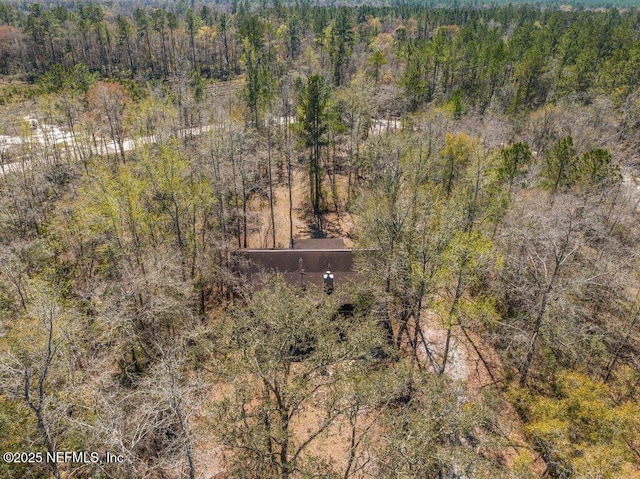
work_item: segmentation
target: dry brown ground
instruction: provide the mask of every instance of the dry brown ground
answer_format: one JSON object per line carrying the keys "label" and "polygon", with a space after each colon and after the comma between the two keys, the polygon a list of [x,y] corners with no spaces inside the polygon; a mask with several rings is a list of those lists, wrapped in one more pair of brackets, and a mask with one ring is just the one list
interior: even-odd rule
{"label": "dry brown ground", "polygon": [[[306,180],[306,173],[296,168],[293,173],[292,189],[293,205],[293,239],[300,239],[316,237],[320,234],[333,238],[343,238],[348,247],[352,246],[354,242],[350,239],[354,225],[352,216],[340,205],[340,214],[333,212],[325,213],[322,218],[323,226],[321,232],[310,210]],[[254,213],[249,223],[248,242],[248,248],[272,248],[273,244],[269,201],[265,198],[252,198],[248,208]],[[288,248],[290,243],[289,196],[287,183],[274,187],[274,218],[277,248]],[[338,176],[337,181],[339,198],[344,198],[346,194],[346,177]],[[329,191],[328,180],[324,188]]]}

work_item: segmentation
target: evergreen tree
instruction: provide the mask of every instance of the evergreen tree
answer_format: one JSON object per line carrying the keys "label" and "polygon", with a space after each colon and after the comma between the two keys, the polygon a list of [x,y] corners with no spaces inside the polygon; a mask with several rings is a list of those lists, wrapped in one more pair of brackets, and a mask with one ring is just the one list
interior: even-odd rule
{"label": "evergreen tree", "polygon": [[349,8],[342,7],[338,10],[336,18],[330,29],[329,48],[329,56],[332,68],[333,81],[335,86],[340,86],[344,79],[345,71],[351,52],[353,42],[352,23]]}
{"label": "evergreen tree", "polygon": [[573,145],[573,139],[570,135],[558,141],[553,147],[551,151],[547,153],[541,174],[542,178],[542,183],[544,187],[551,190],[552,194],[571,185],[574,178],[574,173],[576,166],[577,153]]}
{"label": "evergreen tree", "polygon": [[316,74],[311,76],[304,85],[299,88],[298,105],[298,119],[299,123],[298,130],[305,147],[309,148],[309,177],[310,199],[315,214],[319,214],[322,210],[324,197],[322,187],[323,171],[321,165],[321,148],[327,143],[326,136],[328,125],[329,104],[331,95],[330,87],[322,76]]}

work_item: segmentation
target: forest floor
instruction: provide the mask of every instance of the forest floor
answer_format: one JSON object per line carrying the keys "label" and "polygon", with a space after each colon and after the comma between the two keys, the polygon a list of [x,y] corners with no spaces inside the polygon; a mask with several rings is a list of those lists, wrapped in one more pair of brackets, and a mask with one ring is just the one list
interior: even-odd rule
{"label": "forest floor", "polygon": [[[318,238],[342,238],[348,248],[353,246],[352,236],[354,225],[354,220],[351,214],[342,207],[340,212],[330,211],[318,217],[313,215],[308,198],[308,190],[306,173],[301,169],[293,169],[291,193],[293,198],[291,219],[292,225],[293,239]],[[248,240],[248,248],[289,248],[291,227],[289,212],[290,205],[289,192],[286,177],[283,184],[278,184],[273,188],[274,206],[275,246],[273,242],[271,211],[268,198],[262,197],[252,199],[249,205],[251,212]],[[346,177],[338,177],[336,181],[339,189],[339,196],[343,197],[346,193]]]}

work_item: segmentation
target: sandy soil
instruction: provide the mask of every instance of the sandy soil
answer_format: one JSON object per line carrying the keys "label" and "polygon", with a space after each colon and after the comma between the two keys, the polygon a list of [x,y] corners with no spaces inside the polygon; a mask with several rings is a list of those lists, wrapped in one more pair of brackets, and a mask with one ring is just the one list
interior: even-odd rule
{"label": "sandy soil", "polygon": [[[297,169],[293,173],[292,189],[293,205],[292,217],[293,223],[293,239],[300,239],[318,237],[343,238],[347,247],[353,246],[353,242],[350,237],[353,226],[353,218],[348,212],[343,211],[339,214],[332,212],[323,215],[321,219],[322,223],[320,226],[310,210],[305,172]],[[248,208],[255,214],[255,219],[249,223],[250,228],[248,236],[248,247],[255,248],[274,248],[269,200],[265,198],[253,198]],[[275,248],[287,248],[290,244],[289,198],[288,187],[285,180],[285,184],[274,187],[274,218],[276,237]],[[346,177],[338,177],[337,182],[340,197],[346,196]],[[329,191],[328,179],[324,188]]]}

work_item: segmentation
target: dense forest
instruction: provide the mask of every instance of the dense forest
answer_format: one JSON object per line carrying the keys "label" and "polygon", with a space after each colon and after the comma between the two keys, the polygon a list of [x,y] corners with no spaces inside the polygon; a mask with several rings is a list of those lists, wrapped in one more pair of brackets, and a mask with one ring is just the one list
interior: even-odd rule
{"label": "dense forest", "polygon": [[[511,5],[435,7],[406,3],[331,6],[306,2],[180,2],[159,5],[136,2],[0,3],[0,453],[0,478],[296,478],[571,479],[640,478],[640,188],[636,180],[640,156],[640,11],[630,8]],[[343,238],[354,250],[359,281],[349,286],[350,315],[343,312],[344,296],[296,286],[273,274],[257,289],[239,271],[236,249],[290,247],[296,238]],[[65,450],[79,455],[51,460]]]}

